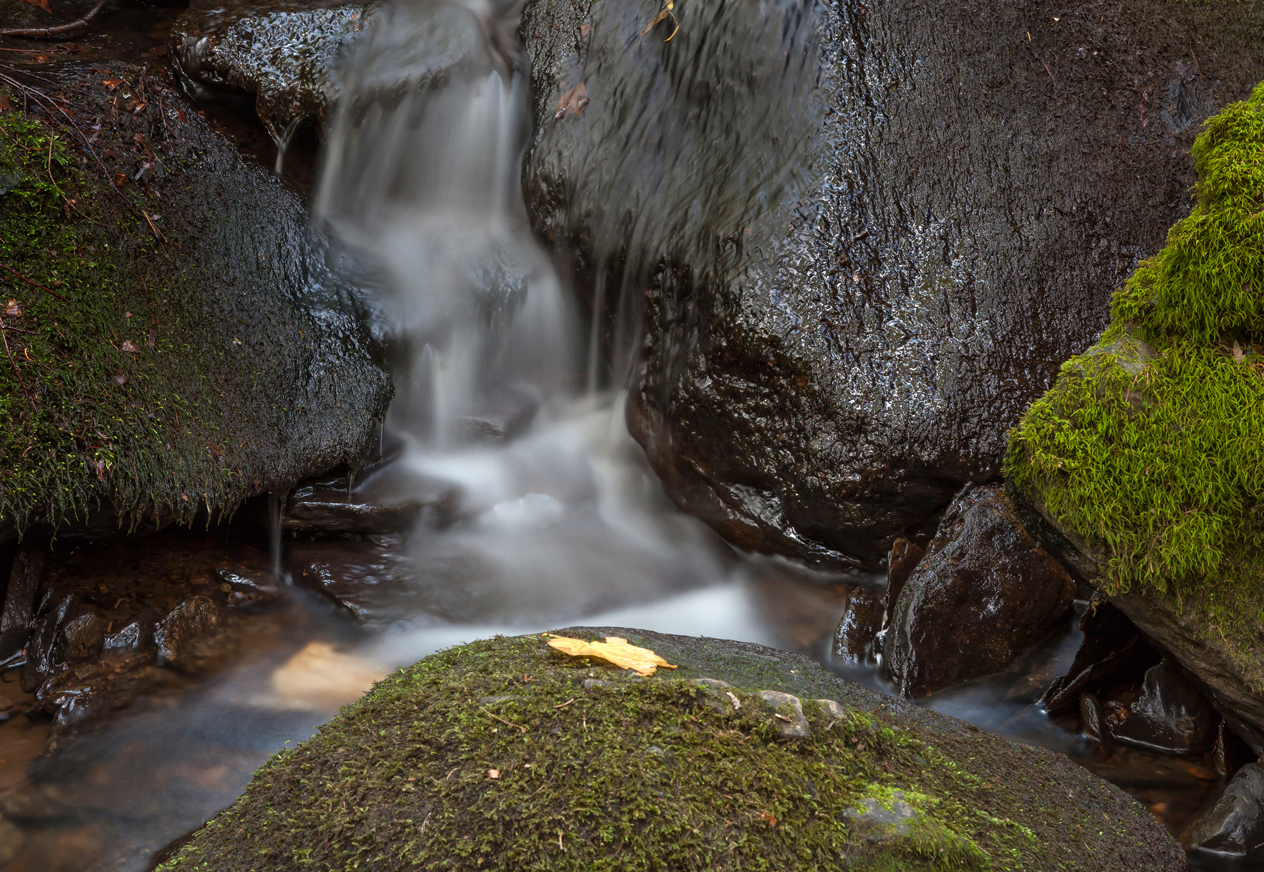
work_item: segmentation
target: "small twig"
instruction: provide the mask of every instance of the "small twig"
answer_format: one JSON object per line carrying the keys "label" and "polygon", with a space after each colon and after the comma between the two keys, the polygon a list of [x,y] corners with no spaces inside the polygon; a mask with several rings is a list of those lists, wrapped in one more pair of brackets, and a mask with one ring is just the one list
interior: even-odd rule
{"label": "small twig", "polygon": [[1057,87],[1056,80],[1053,75],[1047,63],[1041,58],[1041,62],[1049,76],[1053,85],[1056,91]]}
{"label": "small twig", "polygon": [[2,339],[8,357],[24,394],[30,403],[32,408],[36,408],[36,404],[27,389],[24,381],[21,376],[20,371],[12,354],[4,328],[5,326],[2,318],[0,318],[0,339]]}
{"label": "small twig", "polygon": [[554,706],[555,709],[561,709],[566,707],[575,702],[577,698],[572,698],[567,701],[561,704]]}
{"label": "small twig", "polygon": [[524,733],[528,731],[527,728],[521,725],[511,722],[500,717],[491,712],[484,707],[480,707],[481,710],[499,722],[518,729]]}
{"label": "small twig", "polygon": [[37,331],[28,330],[7,325],[0,325],[0,329],[33,335],[42,335]]}
{"label": "small twig", "polygon": [[13,28],[0,30],[0,36],[40,39],[54,39],[87,26],[91,21],[97,17],[110,0],[98,0],[95,6],[78,19],[64,24],[40,28]]}
{"label": "small twig", "polygon": [[5,264],[0,263],[0,267],[4,269],[23,281],[60,299],[68,303],[72,302],[67,298],[50,289],[31,280]]}

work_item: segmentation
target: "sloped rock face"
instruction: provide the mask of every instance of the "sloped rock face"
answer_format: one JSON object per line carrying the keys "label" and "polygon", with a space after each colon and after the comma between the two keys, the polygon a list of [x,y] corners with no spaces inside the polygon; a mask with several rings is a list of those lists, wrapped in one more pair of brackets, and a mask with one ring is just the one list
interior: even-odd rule
{"label": "sloped rock face", "polygon": [[266,763],[238,803],[212,820],[159,869],[163,872],[210,868],[226,872],[254,869],[348,868],[369,844],[383,869],[428,869],[440,865],[505,869],[680,868],[735,869],[751,867],[845,869],[1185,870],[1182,850],[1141,806],[1060,755],[1006,741],[958,721],[844,682],[806,658],[753,645],[612,628],[580,628],[559,631],[585,640],[616,635],[652,649],[676,667],[645,678],[559,654],[540,636],[486,640],[447,650],[393,674],[308,741]]}
{"label": "sloped rock face", "polygon": [[996,487],[967,487],[952,503],[926,553],[904,585],[892,607],[883,648],[884,662],[900,694],[920,697],[935,690],[1005,669],[1024,651],[1053,632],[1069,618],[1076,588],[1067,571],[1024,530],[1005,494]]}
{"label": "sloped rock face", "polygon": [[[1187,151],[1202,119],[1264,78],[1260,10],[1239,4],[1207,6],[1149,0],[1136,7],[1093,2],[1057,16],[1037,4],[845,3],[815,7],[808,23],[799,5],[725,6],[723,17],[692,1],[676,6],[677,34],[670,19],[640,35],[659,10],[658,3],[573,5],[567,0],[534,0],[524,11],[522,32],[533,63],[536,133],[523,176],[535,226],[610,320],[606,338],[617,344],[616,314],[646,306],[642,365],[634,365],[629,423],[675,500],[740,545],[834,564],[873,563],[901,530],[944,506],[963,483],[996,474],[1007,431],[1055,377],[1060,362],[1090,344],[1106,323],[1109,294],[1142,256],[1158,250],[1171,223],[1187,212],[1193,174]],[[557,112],[564,95],[582,81],[590,101],[581,114]]]}
{"label": "sloped rock face", "polygon": [[0,197],[0,257],[12,271],[0,283],[9,304],[4,322],[23,337],[21,360],[10,358],[0,380],[5,427],[0,439],[0,524],[80,523],[101,505],[122,518],[190,521],[200,512],[217,519],[260,492],[286,493],[300,479],[367,457],[391,391],[388,377],[369,357],[367,336],[347,305],[346,291],[327,269],[322,241],[311,235],[300,199],[261,169],[251,166],[161,78],[121,64],[105,69],[67,71],[57,97],[68,111],[39,114],[40,100],[30,100],[32,114],[0,113],[10,146],[0,156],[0,168],[13,175]]}

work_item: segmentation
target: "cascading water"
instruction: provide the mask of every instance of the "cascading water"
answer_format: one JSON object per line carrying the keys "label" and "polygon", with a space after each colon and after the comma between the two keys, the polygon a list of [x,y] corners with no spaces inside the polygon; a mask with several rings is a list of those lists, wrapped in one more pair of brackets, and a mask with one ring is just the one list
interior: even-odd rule
{"label": "cascading water", "polygon": [[[418,590],[413,614],[393,616],[411,629],[394,635],[380,655],[397,662],[493,629],[540,629],[580,619],[615,620],[612,611],[690,590],[709,589],[691,608],[625,615],[658,628],[773,641],[748,611],[730,554],[705,530],[667,505],[624,428],[618,394],[593,392],[594,350],[571,297],[531,235],[521,194],[520,164],[530,130],[527,70],[517,51],[517,5],[439,1],[398,3],[377,14],[345,66],[340,99],[329,132],[314,216],[340,247],[344,266],[369,290],[394,367],[397,392],[386,428],[405,444],[401,459],[362,486],[385,501],[407,501],[411,490],[439,480],[459,485],[458,523],[442,529],[423,523],[409,536],[410,578],[396,582]],[[531,426],[511,441],[507,422],[529,420]]]}

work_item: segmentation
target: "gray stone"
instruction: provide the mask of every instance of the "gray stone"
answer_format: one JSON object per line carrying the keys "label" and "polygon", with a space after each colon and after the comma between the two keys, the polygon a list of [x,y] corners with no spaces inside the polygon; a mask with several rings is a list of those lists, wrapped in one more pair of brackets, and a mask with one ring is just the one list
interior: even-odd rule
{"label": "gray stone", "polygon": [[810,726],[804,714],[800,698],[781,691],[764,690],[759,693],[760,699],[772,710],[780,738],[787,741],[806,739],[811,735]]}

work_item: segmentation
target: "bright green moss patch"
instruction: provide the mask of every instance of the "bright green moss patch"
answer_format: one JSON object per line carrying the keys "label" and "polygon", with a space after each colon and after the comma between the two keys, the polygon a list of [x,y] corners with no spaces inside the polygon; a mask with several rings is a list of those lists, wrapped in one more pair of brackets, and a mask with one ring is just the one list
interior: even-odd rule
{"label": "bright green moss patch", "polygon": [[[1060,757],[1016,745],[842,682],[803,658],[774,658],[740,645],[644,634],[630,636],[681,667],[647,679],[565,658],[538,637],[487,640],[443,652],[394,674],[310,740],[269,760],[236,805],[214,819],[161,868],[165,872],[321,869],[682,870],[782,869],[916,870],[1175,869],[1181,852],[1135,802]],[[781,741],[778,718],[757,693],[772,686],[799,694],[812,736],[803,740]],[[823,693],[843,706],[840,718],[813,700]],[[733,687],[699,686],[699,676],[722,677]]]}
{"label": "bright green moss patch", "polygon": [[1097,346],[1066,363],[1055,386],[1032,406],[1011,437],[1004,474],[1020,491],[1100,558],[1101,585],[1110,594],[1151,591],[1181,599],[1195,594],[1227,623],[1222,629],[1249,633],[1260,623],[1264,592],[1253,580],[1264,554],[1264,84],[1246,102],[1234,104],[1210,120],[1193,147],[1199,177],[1196,206],[1188,218],[1174,226],[1163,252],[1143,263],[1115,297],[1112,323]]}

